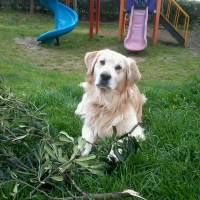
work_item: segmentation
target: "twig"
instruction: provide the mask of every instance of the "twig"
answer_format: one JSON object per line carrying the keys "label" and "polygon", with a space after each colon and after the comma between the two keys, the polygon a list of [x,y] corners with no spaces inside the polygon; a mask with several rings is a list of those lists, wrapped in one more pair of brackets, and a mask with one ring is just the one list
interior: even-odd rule
{"label": "twig", "polygon": [[126,137],[134,131],[137,127],[141,125],[141,123],[139,122],[133,126],[131,130],[124,134],[120,137],[118,138],[116,142],[117,142],[122,139]]}
{"label": "twig", "polygon": [[26,185],[31,188],[43,194],[48,198],[54,200],[62,200],[60,197],[60,199],[56,197],[55,198],[49,195],[44,191],[37,188],[33,186],[28,183],[21,180],[16,180],[20,183]]}
{"label": "twig", "polygon": [[[59,190],[63,195],[63,190],[61,189],[59,185],[58,186],[52,182],[48,181],[47,182],[47,183],[55,187],[55,189]],[[75,195],[69,190],[67,189],[69,188],[65,188],[67,192],[71,197],[75,197]]]}
{"label": "twig", "polygon": [[89,195],[85,192],[81,190],[81,189],[71,177],[66,173],[67,174],[65,174],[70,181],[77,191],[81,193],[83,196],[87,195],[87,196]]}
{"label": "twig", "polygon": [[0,154],[3,158],[3,156],[8,158],[5,158],[13,165],[16,167],[19,167],[17,168],[24,170],[25,172],[28,168],[29,171],[35,172],[26,165],[18,158],[9,154],[5,151],[4,152],[3,150],[4,154]]}
{"label": "twig", "polygon": [[[44,183],[48,181],[48,180],[55,172],[59,170],[59,168],[66,164],[65,162],[64,164],[63,164],[55,169],[55,170],[50,172],[47,177],[45,177],[35,188],[34,186],[34,190],[30,192],[30,196],[32,196],[35,191],[37,191],[37,189],[38,189],[43,185],[43,181]],[[74,162],[72,161],[76,158],[72,158],[74,159],[69,160],[67,164],[70,164],[72,162]]]}
{"label": "twig", "polygon": [[[106,193],[92,194],[88,195],[90,196],[92,200],[113,200],[121,198],[135,197],[141,199],[145,200],[146,199],[138,195],[133,196],[131,193],[127,192],[114,192],[112,193]],[[56,200],[87,200],[89,199],[88,196],[79,196],[75,197],[69,197],[57,199],[53,199]]]}
{"label": "twig", "polygon": [[51,172],[47,175],[49,176],[47,176],[35,187],[34,188],[30,193],[30,197],[32,197],[33,194],[36,190],[37,192],[39,188],[51,177],[52,173]]}
{"label": "twig", "polygon": [[29,187],[34,189],[39,192],[43,194],[50,200],[88,200],[89,198],[89,197],[94,200],[113,200],[121,198],[134,197],[144,200],[146,200],[146,199],[142,197],[137,193],[133,191],[128,190],[123,192],[104,193],[94,194],[85,195],[81,196],[73,197],[65,197],[61,198],[57,197],[53,197],[49,195],[44,191],[37,188],[21,180],[18,180],[18,182],[28,186]]}

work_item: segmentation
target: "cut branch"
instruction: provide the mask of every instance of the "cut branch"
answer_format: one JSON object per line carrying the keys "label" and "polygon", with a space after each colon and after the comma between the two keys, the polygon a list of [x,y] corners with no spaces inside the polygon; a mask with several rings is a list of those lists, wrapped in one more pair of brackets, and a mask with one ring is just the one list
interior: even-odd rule
{"label": "cut branch", "polygon": [[74,197],[59,198],[53,199],[56,200],[86,200],[90,199],[97,200],[113,200],[121,198],[135,197],[141,199],[145,200],[145,198],[141,197],[138,193],[131,190],[126,190],[128,191],[120,192],[107,193],[95,194],[90,194],[86,196],[86,195]]}

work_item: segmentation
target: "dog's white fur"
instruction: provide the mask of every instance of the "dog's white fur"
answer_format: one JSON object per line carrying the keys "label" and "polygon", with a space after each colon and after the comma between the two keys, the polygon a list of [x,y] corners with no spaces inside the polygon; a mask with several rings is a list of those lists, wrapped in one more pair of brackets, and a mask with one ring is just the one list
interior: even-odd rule
{"label": "dog's white fur", "polygon": [[[91,152],[92,144],[99,138],[110,137],[113,133],[113,126],[115,126],[117,131],[117,136],[120,136],[125,133],[130,131],[134,125],[141,121],[142,113],[142,106],[146,99],[144,95],[139,92],[139,90],[134,83],[142,78],[135,61],[116,52],[107,49],[99,51],[90,52],[85,55],[85,63],[87,67],[87,81],[81,84],[85,92],[83,95],[82,100],[79,104],[75,112],[76,114],[81,116],[84,121],[84,124],[82,128],[82,136],[87,142],[87,143],[81,155],[87,155]],[[138,126],[130,135],[143,140],[145,139],[142,127]],[[102,74],[106,74],[110,75],[110,79],[105,84],[101,84]]]}

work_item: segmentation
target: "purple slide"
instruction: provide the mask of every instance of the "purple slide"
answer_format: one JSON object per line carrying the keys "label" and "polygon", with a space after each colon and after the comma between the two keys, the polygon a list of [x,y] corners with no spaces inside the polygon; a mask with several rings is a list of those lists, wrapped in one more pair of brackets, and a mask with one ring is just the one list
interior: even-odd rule
{"label": "purple slide", "polygon": [[134,51],[139,51],[144,50],[147,46],[147,30],[148,12],[148,6],[146,9],[142,10],[138,10],[134,9],[134,5],[131,10],[131,12],[129,26],[127,35],[124,41],[124,46],[127,50]]}

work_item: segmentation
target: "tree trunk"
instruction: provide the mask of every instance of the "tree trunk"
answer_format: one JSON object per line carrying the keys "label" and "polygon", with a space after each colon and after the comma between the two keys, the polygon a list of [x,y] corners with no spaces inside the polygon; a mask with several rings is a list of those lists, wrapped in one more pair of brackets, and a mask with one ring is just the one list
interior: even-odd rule
{"label": "tree trunk", "polygon": [[35,5],[35,1],[34,0],[30,0],[30,14],[34,14]]}

